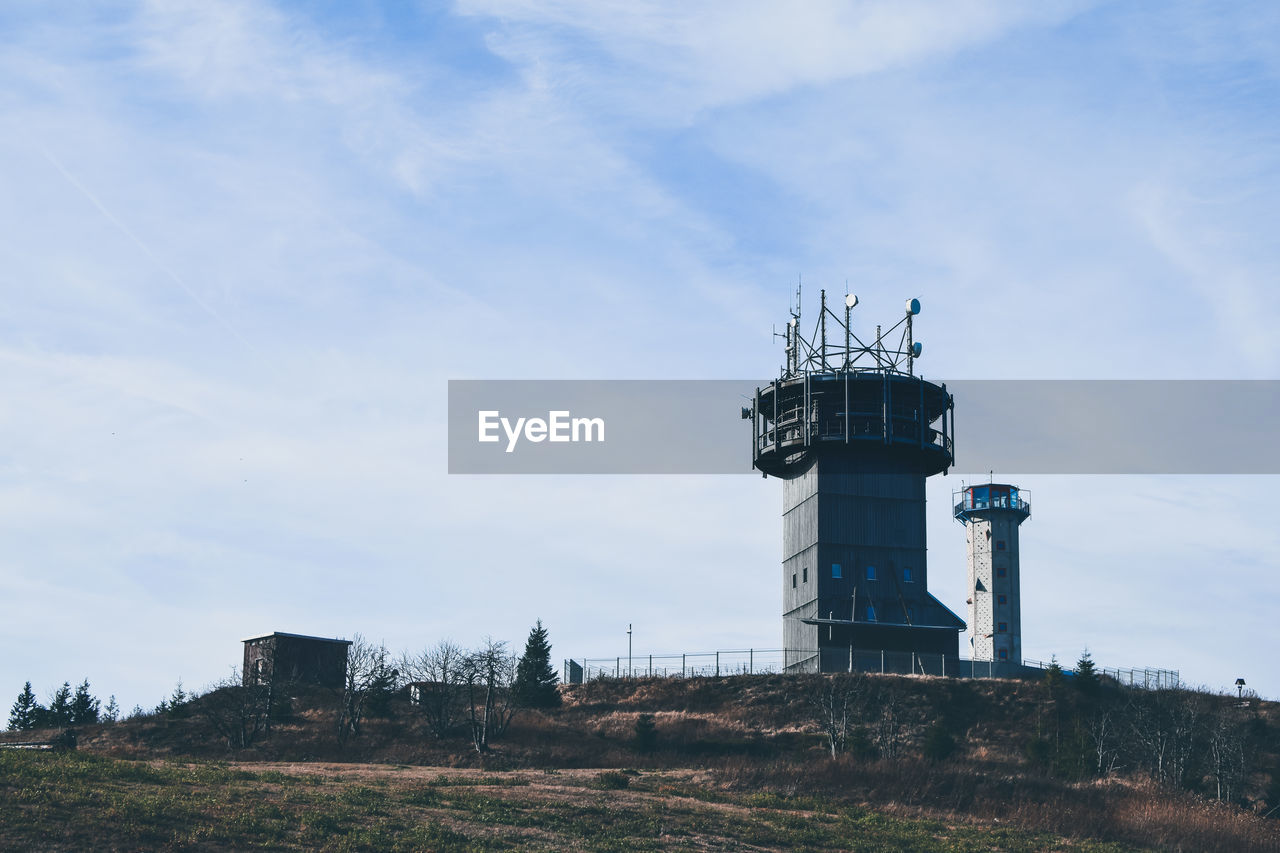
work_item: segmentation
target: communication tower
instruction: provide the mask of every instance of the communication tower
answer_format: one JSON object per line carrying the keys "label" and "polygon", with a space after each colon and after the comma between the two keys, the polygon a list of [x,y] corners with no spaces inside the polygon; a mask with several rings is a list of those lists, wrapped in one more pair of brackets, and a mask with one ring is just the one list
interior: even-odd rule
{"label": "communication tower", "polygon": [[[751,405],[741,415],[752,422],[752,458],[755,469],[783,480],[783,634],[787,671],[840,671],[865,667],[858,662],[874,655],[883,664],[884,652],[956,657],[963,621],[927,591],[925,479],[953,465],[953,400],[944,385],[927,381],[914,370],[923,346],[913,338],[913,320],[921,310],[919,299],[909,299],[901,320],[864,341],[852,328],[857,296],[845,295],[843,316],[828,307],[824,290],[812,333],[804,332],[799,294],[784,332],[786,358],[778,378],[756,391]],[[896,655],[896,661],[910,660],[914,671],[917,655]]]}

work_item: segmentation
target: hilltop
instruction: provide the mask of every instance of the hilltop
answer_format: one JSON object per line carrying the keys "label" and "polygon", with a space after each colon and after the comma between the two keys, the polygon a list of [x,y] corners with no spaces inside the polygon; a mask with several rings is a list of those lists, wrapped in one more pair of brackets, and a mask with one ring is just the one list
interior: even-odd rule
{"label": "hilltop", "polygon": [[[234,770],[245,797],[260,783],[274,798],[299,779],[317,777],[337,792],[381,778],[391,798],[374,812],[418,826],[393,805],[432,778],[493,799],[490,817],[462,817],[434,799],[462,839],[427,846],[467,848],[482,825],[485,837],[502,838],[540,818],[542,806],[570,809],[583,789],[643,799],[647,810],[720,803],[714,831],[743,844],[758,830],[721,824],[740,811],[830,817],[830,833],[812,838],[815,848],[839,844],[840,826],[874,815],[909,834],[928,824],[945,849],[984,849],[990,829],[1015,833],[999,844],[1020,850],[1110,842],[1118,849],[1280,850],[1280,706],[1183,690],[1148,692],[1101,683],[1094,687],[1013,680],[965,680],[903,676],[759,676],[677,679],[605,679],[560,688],[563,705],[556,709],[519,711],[486,753],[477,752],[465,730],[436,738],[418,709],[399,693],[346,740],[337,737],[337,692],[298,689],[271,728],[247,748],[232,750],[201,708],[215,697],[198,697],[173,716],[149,715],[78,731],[79,750],[72,758],[0,752],[13,766],[0,777],[8,809],[4,842],[22,841],[24,820],[58,812],[57,785],[46,785],[45,811],[14,813],[12,774],[40,774],[41,762],[85,762],[58,777],[102,775],[104,785],[127,768],[146,767],[155,777],[141,785],[161,785],[166,768],[187,767],[193,780]],[[626,848],[668,847],[659,828],[631,827]],[[280,837],[278,845],[311,845],[302,837]],[[788,847],[769,832],[765,850]],[[7,733],[8,740],[30,740],[38,733]],[[603,826],[610,821],[583,813],[577,818]],[[296,825],[305,824],[307,810],[300,804]]]}

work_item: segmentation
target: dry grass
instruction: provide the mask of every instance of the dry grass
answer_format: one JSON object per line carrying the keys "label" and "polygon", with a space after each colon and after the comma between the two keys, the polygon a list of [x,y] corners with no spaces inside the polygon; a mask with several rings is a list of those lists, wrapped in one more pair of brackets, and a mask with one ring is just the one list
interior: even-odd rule
{"label": "dry grass", "polygon": [[[638,798],[662,828],[659,803],[776,810],[784,816],[751,843],[782,845],[780,826],[808,811],[827,815],[839,825],[871,815],[890,816],[916,826],[922,820],[974,831],[1010,827],[1084,849],[1086,840],[1173,850],[1280,850],[1280,822],[1186,793],[1171,792],[1137,779],[1072,783],[1029,764],[1022,748],[1044,723],[1045,701],[1037,684],[887,677],[873,679],[877,690],[896,689],[908,745],[899,760],[881,761],[851,756],[828,760],[809,699],[820,677],[753,676],[749,677],[600,681],[564,689],[565,707],[549,712],[523,711],[489,755],[477,755],[464,736],[435,740],[407,703],[397,703],[392,719],[368,721],[363,736],[341,745],[333,735],[332,698],[318,692],[295,702],[297,712],[252,749],[229,753],[196,716],[179,720],[149,718],[81,731],[82,752],[144,760],[163,771],[174,761],[236,760],[226,771],[247,774],[240,797],[283,786],[297,795],[301,779],[314,778],[336,797],[377,785],[464,788],[493,788],[472,782],[499,778],[494,771],[510,771],[498,788],[523,791],[485,796],[518,800],[522,805],[494,802],[492,820],[441,812],[441,827],[464,836],[533,844],[569,837],[526,813],[538,802],[584,811],[578,818],[596,826],[608,821],[587,808],[593,798]],[[931,764],[920,757],[924,730],[942,715],[960,747],[949,761]],[[1263,746],[1253,758],[1259,769],[1278,764],[1280,724],[1273,704],[1257,711]],[[641,712],[654,715],[657,750],[642,754],[634,747],[635,723]],[[1258,770],[1248,792],[1263,812],[1280,789],[1273,775]],[[616,849],[663,849],[638,824]],[[343,820],[382,820],[348,802]],[[740,826],[724,837],[750,838],[753,831]],[[500,828],[505,819],[521,823],[515,836]],[[724,844],[699,833],[700,843],[712,849]],[[707,819],[684,815],[685,826]]]}

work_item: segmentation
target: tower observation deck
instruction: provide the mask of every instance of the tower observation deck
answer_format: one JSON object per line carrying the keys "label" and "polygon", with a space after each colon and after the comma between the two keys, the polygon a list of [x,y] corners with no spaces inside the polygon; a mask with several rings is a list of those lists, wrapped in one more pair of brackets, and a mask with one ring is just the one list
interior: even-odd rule
{"label": "tower observation deck", "polygon": [[785,363],[778,378],[756,391],[751,406],[741,412],[752,423],[752,467],[783,480],[783,635],[788,671],[842,671],[855,666],[857,651],[908,651],[955,656],[964,622],[927,591],[925,479],[953,465],[953,399],[944,386],[919,377],[914,368],[923,346],[913,338],[913,318],[922,310],[918,299],[907,300],[904,316],[886,331],[877,325],[874,338],[865,341],[852,330],[856,296],[845,296],[843,318],[827,306],[823,291],[818,319],[811,335],[804,334],[798,303],[785,329]]}

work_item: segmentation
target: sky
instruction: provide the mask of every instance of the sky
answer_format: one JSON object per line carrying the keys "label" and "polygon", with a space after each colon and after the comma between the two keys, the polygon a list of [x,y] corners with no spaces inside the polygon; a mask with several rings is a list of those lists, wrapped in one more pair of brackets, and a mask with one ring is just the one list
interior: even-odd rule
{"label": "sky", "polygon": [[[379,640],[395,651],[495,637],[519,646],[537,618],[549,628],[554,658],[625,654],[629,623],[637,655],[780,645],[781,485],[752,476],[448,476],[445,392],[450,379],[769,379],[783,359],[771,330],[782,325],[795,285],[857,292],[865,315],[895,322],[905,297],[920,297],[925,375],[953,379],[1280,379],[1280,244],[1274,238],[1280,183],[1280,6],[1245,2],[849,2],[696,4],[639,2],[72,2],[13,0],[0,8],[0,393],[0,698],[85,680],[126,709],[230,676],[245,637],[274,630]],[[1280,499],[1273,476],[1030,476],[996,473],[1032,491],[1034,514],[1022,533],[1023,654],[1072,661],[1087,647],[1101,666],[1177,668],[1187,683],[1224,690],[1240,676],[1265,697],[1280,698],[1273,613],[1280,604]],[[948,516],[949,495],[965,478],[963,400],[957,400],[958,469],[929,482],[930,587],[951,609],[964,613],[964,530]]]}

